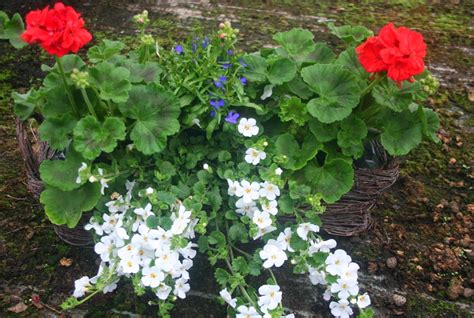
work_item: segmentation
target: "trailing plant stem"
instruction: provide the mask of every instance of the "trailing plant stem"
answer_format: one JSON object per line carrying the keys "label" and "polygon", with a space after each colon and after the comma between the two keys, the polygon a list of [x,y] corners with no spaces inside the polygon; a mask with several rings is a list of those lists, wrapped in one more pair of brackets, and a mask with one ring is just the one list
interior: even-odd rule
{"label": "trailing plant stem", "polygon": [[83,88],[81,88],[81,93],[85,101],[89,111],[96,119],[97,117],[97,116],[94,109],[92,104],[91,103],[87,93],[85,89]]}

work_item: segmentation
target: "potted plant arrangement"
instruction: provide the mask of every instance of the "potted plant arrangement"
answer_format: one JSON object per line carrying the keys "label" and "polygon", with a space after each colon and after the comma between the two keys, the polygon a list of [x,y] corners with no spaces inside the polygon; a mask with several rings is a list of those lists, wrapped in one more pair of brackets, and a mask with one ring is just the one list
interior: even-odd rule
{"label": "potted plant arrangement", "polygon": [[[75,54],[92,39],[80,15],[71,7],[56,2],[55,7],[30,12],[26,18],[26,31],[14,33],[30,44],[36,43],[57,59],[55,65],[42,67],[47,74],[41,86],[23,94],[14,93],[15,112],[22,121],[40,117],[39,137],[55,151],[56,156],[42,162],[39,171],[44,187],[40,197],[47,216],[53,224],[75,228],[83,219],[94,238],[94,249],[101,260],[97,276],[77,279],[72,297],[63,302],[63,310],[78,306],[97,294],[114,291],[121,279],[130,279],[138,296],[150,291],[156,294],[159,316],[169,317],[175,299],[185,297],[190,288],[189,271],[198,252],[206,257],[215,268],[215,279],[221,287],[220,298],[232,317],[295,317],[282,306],[283,293],[272,270],[286,263],[293,265],[294,274],[307,274],[314,285],[325,285],[331,313],[337,317],[372,317],[369,296],[359,290],[357,279],[358,266],[332,239],[324,240],[319,234],[325,204],[337,202],[354,184],[354,163],[365,155],[368,142],[377,139],[391,156],[404,155],[419,144],[423,135],[434,140],[439,121],[434,112],[419,105],[435,82],[424,68],[425,47],[421,35],[406,28],[384,27],[377,37],[363,27],[330,27],[334,33],[348,43],[348,48],[337,56],[325,45],[314,41],[311,32],[299,28],[273,36],[279,47],[250,54],[242,53],[236,46],[238,31],[228,22],[222,23],[215,34],[196,37],[167,49],[160,46],[146,30],[150,20],[146,11],[132,18],[140,30],[139,45],[132,49],[119,41],[106,40],[89,48],[84,59]],[[265,277],[265,283],[254,287],[249,281],[252,276]]]}

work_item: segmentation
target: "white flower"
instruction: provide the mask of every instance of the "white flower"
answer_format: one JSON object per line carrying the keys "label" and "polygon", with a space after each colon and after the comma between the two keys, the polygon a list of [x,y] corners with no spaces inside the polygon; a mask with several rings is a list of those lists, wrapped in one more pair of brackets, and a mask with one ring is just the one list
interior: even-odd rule
{"label": "white flower", "polygon": [[165,272],[171,272],[172,269],[178,266],[179,266],[179,253],[166,247],[162,249],[164,250],[157,250],[156,252],[156,256],[158,257],[155,261],[155,263],[159,268]]}
{"label": "white flower", "polygon": [[310,280],[313,285],[317,285],[322,284],[320,285],[325,285],[327,284],[326,277],[326,273],[323,271],[319,271],[312,267],[309,267],[308,271]]}
{"label": "white flower", "polygon": [[358,294],[359,290],[359,288],[357,284],[357,280],[352,279],[350,280],[342,278],[339,278],[336,283],[331,284],[331,293],[336,293],[338,294],[338,298],[343,299],[347,299],[350,295],[354,296]]}
{"label": "white flower", "polygon": [[171,228],[171,232],[175,235],[177,235],[182,234],[188,225],[190,221],[191,213],[192,215],[191,211],[187,211],[183,205],[180,205],[177,217],[173,212],[172,217],[173,223]]}
{"label": "white flower", "polygon": [[349,318],[353,313],[352,309],[349,304],[349,303],[346,299],[342,299],[338,301],[340,302],[331,302],[329,307],[330,307],[332,315],[342,318]]}
{"label": "white flower", "polygon": [[327,257],[327,258],[325,262],[327,266],[326,267],[326,271],[327,271],[332,275],[339,275],[343,272],[347,265],[351,262],[351,257],[343,250],[339,249],[332,253]]}
{"label": "white flower", "polygon": [[96,243],[94,247],[94,252],[95,250],[96,254],[100,255],[102,261],[106,262],[110,261],[110,256],[112,253],[115,246],[114,243],[116,242],[109,236],[102,236],[100,242]]}
{"label": "white flower", "polygon": [[150,195],[154,193],[154,189],[150,187],[149,187],[145,190],[145,194],[148,195]]}
{"label": "white flower", "polygon": [[265,182],[261,184],[261,187],[259,191],[259,195],[262,197],[264,197],[271,201],[276,199],[276,197],[280,195],[280,191],[278,187],[275,185],[268,182]]}
{"label": "white flower", "polygon": [[80,167],[78,169],[78,177],[76,179],[76,183],[78,183],[78,184],[82,183],[81,174],[82,171],[86,170],[88,166],[87,165],[85,162],[82,162]]}
{"label": "white flower", "polygon": [[237,197],[242,197],[243,201],[247,203],[249,203],[258,199],[259,198],[259,194],[260,184],[256,182],[251,183],[245,180],[244,179],[241,183],[241,187],[238,188],[235,193]]}
{"label": "white flower", "polygon": [[258,134],[259,130],[259,128],[256,124],[256,120],[253,118],[248,118],[250,119],[245,118],[241,118],[238,125],[238,131],[243,135],[246,137],[251,137]]}
{"label": "white flower", "polygon": [[237,300],[236,298],[232,298],[231,294],[228,292],[226,288],[219,292],[220,295],[226,303],[227,303],[233,308],[237,307],[236,306],[236,302]]}
{"label": "white flower", "polygon": [[331,239],[330,240],[324,241],[320,240],[311,242],[308,251],[310,255],[315,254],[313,253],[320,252],[329,253],[331,249],[335,248],[337,244],[335,240]]}
{"label": "white flower", "polygon": [[104,294],[114,291],[117,287],[117,283],[120,281],[118,280],[117,280],[113,282],[108,285],[106,285],[102,291]]}
{"label": "white flower", "polygon": [[190,285],[185,282],[187,282],[185,279],[181,278],[177,280],[176,281],[174,289],[174,294],[178,297],[182,299],[186,298],[186,294],[190,289]]}
{"label": "white flower", "polygon": [[172,289],[171,287],[163,283],[161,284],[160,284],[156,291],[156,295],[159,299],[163,300],[167,299]]}
{"label": "white flower", "polygon": [[278,167],[278,168],[275,169],[275,174],[279,176],[283,173],[283,170],[282,169]]}
{"label": "white flower", "polygon": [[262,317],[256,310],[253,306],[248,307],[243,305],[242,305],[237,308],[238,313],[236,316],[236,318],[262,318]]}
{"label": "white flower", "polygon": [[360,294],[357,298],[357,303],[358,307],[362,309],[368,307],[371,303],[370,297],[369,296],[366,292],[365,294],[361,295]]}
{"label": "white flower", "polygon": [[124,259],[121,260],[119,264],[122,269],[123,272],[126,273],[136,273],[138,272],[140,267],[139,268],[140,259],[136,256],[133,257]]}
{"label": "white flower", "polygon": [[197,253],[196,250],[193,249],[193,247],[197,247],[197,244],[190,242],[186,245],[186,247],[179,249],[178,252],[185,258],[191,258],[191,259],[195,257]]}
{"label": "white flower", "polygon": [[203,169],[209,171],[209,165],[206,163],[203,164]]}
{"label": "white flower", "polygon": [[278,267],[282,266],[285,261],[287,260],[287,256],[280,246],[277,241],[273,240],[269,240],[269,241],[259,253],[260,259],[264,260],[263,267],[265,268]]}
{"label": "white flower", "polygon": [[123,223],[121,217],[123,216],[119,215],[114,215],[103,214],[103,218],[104,222],[102,226],[103,231],[108,234],[115,230],[116,227],[121,227]]}
{"label": "white flower", "polygon": [[229,179],[227,179],[228,185],[228,195],[233,196],[234,196],[237,190],[240,186],[240,185],[238,181],[233,181]]}
{"label": "white flower", "polygon": [[[107,188],[109,187],[107,183],[107,179],[103,178],[100,178],[101,190],[101,194],[104,195],[105,188]],[[98,172],[100,176],[103,176],[104,174],[104,172],[102,168],[98,168]]]}
{"label": "white flower", "polygon": [[258,232],[257,233],[253,238],[255,240],[263,236],[264,235],[273,231],[276,230],[276,227],[272,226],[268,226],[270,227],[262,228],[258,228]]}
{"label": "white flower", "polygon": [[246,152],[245,161],[250,164],[257,165],[260,161],[265,159],[266,157],[266,153],[257,149],[253,148],[250,148],[246,150]]}
{"label": "white flower", "polygon": [[255,210],[254,213],[252,220],[259,228],[266,228],[272,225],[272,221],[268,212],[260,212],[259,210]]}
{"label": "white flower", "polygon": [[262,204],[261,203],[262,209],[262,210],[269,213],[273,215],[277,215],[278,211],[277,206],[277,201],[275,200],[271,200],[273,201],[267,201]]}
{"label": "white flower", "polygon": [[297,233],[302,239],[306,241],[307,240],[307,236],[309,233],[310,232],[319,232],[319,227],[316,225],[309,223],[302,223],[298,226],[297,231]]}
{"label": "white flower", "polygon": [[190,278],[188,270],[192,267],[193,263],[193,261],[189,259],[184,259],[182,263],[180,263],[177,267],[173,267],[171,270],[172,277],[175,278],[179,278],[179,277],[183,278],[187,280]]}
{"label": "white flower", "polygon": [[146,221],[146,219],[150,216],[155,214],[150,210],[152,209],[152,205],[149,203],[144,207],[146,208],[138,208],[134,209],[134,213],[140,216]]}
{"label": "white flower", "polygon": [[192,120],[192,123],[196,125],[200,128],[201,128],[200,121],[200,120],[196,118]]}
{"label": "white flower", "polygon": [[94,229],[97,235],[102,236],[103,234],[103,232],[102,225],[101,225],[97,222],[95,222],[95,218],[93,217],[91,217],[89,223],[88,223],[84,226],[85,230],[90,231],[88,230]]}
{"label": "white flower", "polygon": [[74,286],[75,284],[75,289],[73,295],[75,298],[79,298],[84,296],[87,292],[91,286],[90,280],[88,276],[84,276],[79,279],[75,281]]}
{"label": "white flower", "polygon": [[329,301],[332,297],[332,292],[331,294],[330,286],[327,286],[325,292],[323,294],[323,298],[325,301]]}
{"label": "white flower", "polygon": [[290,252],[294,252],[294,250],[290,245],[292,234],[291,228],[285,228],[285,230],[278,235],[277,240],[278,241],[283,250],[287,250]]}
{"label": "white flower", "polygon": [[253,216],[254,211],[257,210],[256,204],[254,201],[248,202],[244,202],[244,200],[242,198],[236,201],[236,205],[237,209],[236,212],[243,215],[246,215],[252,218]]}
{"label": "white flower", "polygon": [[151,266],[153,267],[146,267],[142,269],[142,275],[141,281],[144,286],[148,286],[152,288],[154,288],[158,287],[165,277],[162,271],[156,266]]}
{"label": "white flower", "polygon": [[357,273],[360,268],[358,264],[353,262],[348,264],[347,265],[342,267],[340,273],[341,278],[349,279],[353,279],[357,280],[358,276],[358,273]]}
{"label": "white flower", "polygon": [[125,260],[130,259],[134,257],[137,257],[138,255],[139,246],[136,244],[130,243],[126,245],[118,250],[118,253],[117,253],[120,259]]}
{"label": "white flower", "polygon": [[258,304],[264,312],[265,311],[272,310],[276,308],[280,303],[282,299],[282,293],[280,290],[280,286],[276,285],[262,285],[258,290],[258,291],[260,295],[258,302]]}

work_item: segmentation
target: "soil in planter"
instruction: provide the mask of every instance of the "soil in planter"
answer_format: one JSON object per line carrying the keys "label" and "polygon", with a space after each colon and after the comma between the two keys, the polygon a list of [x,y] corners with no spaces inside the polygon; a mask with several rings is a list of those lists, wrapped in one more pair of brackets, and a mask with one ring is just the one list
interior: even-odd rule
{"label": "soil in planter", "polygon": [[[336,24],[349,23],[366,25],[374,30],[389,21],[409,26],[423,33],[429,45],[428,65],[442,81],[442,91],[429,103],[442,117],[441,145],[423,144],[403,161],[400,181],[383,196],[373,214],[377,226],[373,231],[355,238],[338,240],[361,265],[364,284],[373,295],[375,308],[384,316],[421,317],[469,317],[464,307],[472,303],[472,291],[474,287],[472,226],[474,196],[472,191],[473,125],[472,115],[473,107],[473,41],[470,15],[474,9],[467,1],[444,1],[428,5],[423,1],[376,1],[371,4],[350,1],[298,2],[290,5],[281,0],[266,4],[247,1],[221,2],[217,4],[185,4],[176,0],[176,6],[162,6],[150,1],[64,1],[74,5],[82,12],[96,40],[109,35],[115,36],[123,33],[127,42],[135,40],[129,17],[145,8],[149,9],[154,22],[154,31],[163,45],[172,43],[173,39],[183,39],[196,25],[205,30],[216,27],[218,19],[230,18],[241,31],[248,49],[257,49],[263,44],[271,44],[271,33],[297,26],[311,28],[320,42],[330,40],[334,48],[340,49],[341,45],[328,34],[325,25],[326,19],[334,19]],[[11,89],[25,90],[41,76],[40,61],[51,63],[50,59],[34,47],[17,52],[1,41],[0,51],[0,317],[19,316],[7,309],[31,298],[32,293],[38,294],[45,303],[55,309],[72,291],[73,281],[81,276],[96,274],[97,259],[92,250],[70,247],[59,240],[45,218],[40,207],[26,192],[20,156],[16,146],[13,115],[10,94]],[[99,298],[75,311],[79,316],[87,313],[91,317],[122,317],[130,313],[154,315],[154,308],[146,306],[150,297],[136,298],[129,284],[119,291]],[[192,286],[198,290],[187,302],[178,302],[174,317],[223,317],[223,311],[207,293],[217,289],[207,266],[204,262],[196,267]],[[0,10],[25,13],[32,8],[40,7],[52,1],[11,0],[0,3]],[[53,311],[29,305],[20,315],[26,317],[48,316]],[[286,296],[289,307],[299,307],[298,298],[315,296],[292,289]],[[313,303],[307,311],[327,313],[326,304]],[[405,305],[397,306],[393,300],[394,292],[407,298]]]}

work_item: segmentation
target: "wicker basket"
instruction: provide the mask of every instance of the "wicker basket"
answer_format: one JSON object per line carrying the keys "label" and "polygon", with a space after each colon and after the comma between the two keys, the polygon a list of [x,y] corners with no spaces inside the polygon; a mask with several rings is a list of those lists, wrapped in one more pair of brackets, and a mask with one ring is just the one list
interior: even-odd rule
{"label": "wicker basket", "polygon": [[327,205],[326,210],[321,216],[324,231],[330,234],[341,236],[351,236],[366,231],[372,226],[371,211],[375,205],[378,196],[384,191],[393,185],[399,177],[399,163],[398,159],[389,156],[378,141],[372,141],[368,145],[372,152],[376,154],[379,168],[355,167],[355,176],[354,185],[351,191],[346,194],[337,202],[333,204]]}
{"label": "wicker basket", "polygon": [[[60,158],[60,154],[49,147],[47,143],[39,140],[36,130],[17,119],[16,122],[16,133],[20,151],[25,164],[27,179],[27,188],[32,193],[35,198],[39,198],[43,188],[43,184],[40,178],[39,167],[42,161],[46,159]],[[53,225],[55,231],[59,238],[70,245],[79,246],[88,246],[93,244],[93,240],[91,234],[82,227],[86,221],[83,217],[77,227],[72,229],[64,226]],[[40,118],[36,120],[41,122]]]}

